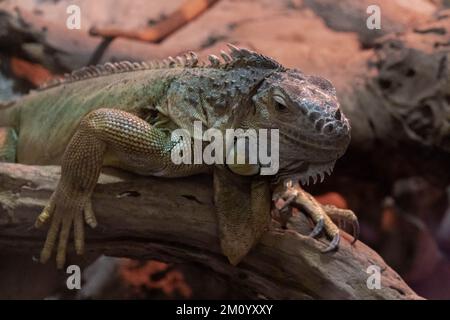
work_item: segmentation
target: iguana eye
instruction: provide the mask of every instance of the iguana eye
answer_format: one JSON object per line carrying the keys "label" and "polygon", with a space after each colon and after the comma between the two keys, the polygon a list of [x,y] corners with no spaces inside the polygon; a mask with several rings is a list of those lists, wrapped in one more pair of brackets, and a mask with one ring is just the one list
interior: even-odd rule
{"label": "iguana eye", "polygon": [[276,101],[275,104],[275,109],[278,111],[286,111],[287,109],[287,107],[285,105],[280,103]]}
{"label": "iguana eye", "polygon": [[285,111],[287,110],[287,106],[285,104],[284,99],[277,95],[274,95],[274,100],[275,108],[276,110],[282,112],[280,111]]}

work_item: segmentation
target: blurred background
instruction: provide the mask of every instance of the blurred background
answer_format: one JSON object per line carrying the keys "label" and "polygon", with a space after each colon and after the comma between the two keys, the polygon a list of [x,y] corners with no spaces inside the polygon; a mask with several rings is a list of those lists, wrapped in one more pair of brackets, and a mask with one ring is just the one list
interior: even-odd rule
{"label": "blurred background", "polygon": [[[194,50],[201,56],[220,52],[228,42],[257,51],[274,58],[286,66],[325,77],[336,86],[342,107],[352,124],[352,143],[346,155],[338,162],[333,175],[323,183],[306,189],[322,202],[352,209],[360,218],[361,240],[377,251],[405,280],[420,295],[426,298],[450,299],[450,13],[450,2],[445,0],[205,0],[0,0],[0,101],[15,99],[53,78],[87,65],[119,60],[142,61],[161,59]],[[38,264],[28,255],[0,254],[0,298],[96,299],[109,298],[132,299],[171,299],[246,298],[245,294],[207,268],[195,263],[181,265],[107,257],[86,261],[83,270],[83,290],[74,292],[65,289],[65,274],[59,274],[51,266]],[[80,9],[80,28],[67,20],[75,11],[67,8],[73,4]],[[380,14],[380,28],[373,28],[374,11],[368,10],[369,5],[376,5]]]}

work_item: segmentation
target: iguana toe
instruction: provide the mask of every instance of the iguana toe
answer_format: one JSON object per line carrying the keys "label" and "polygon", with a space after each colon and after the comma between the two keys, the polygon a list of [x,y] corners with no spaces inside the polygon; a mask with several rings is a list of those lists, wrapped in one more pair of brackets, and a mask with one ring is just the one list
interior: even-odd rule
{"label": "iguana toe", "polygon": [[50,227],[48,231],[45,243],[40,256],[40,262],[42,263],[46,263],[49,259],[53,250],[53,248],[56,242],[56,238],[57,238],[60,225],[61,217],[60,215],[56,215],[52,220]]}
{"label": "iguana toe", "polygon": [[85,221],[91,228],[95,228],[97,225],[97,221],[94,212],[92,208],[92,204],[91,200],[88,200],[85,206],[84,211],[84,215]]}
{"label": "iguana toe", "polygon": [[343,223],[345,227],[346,223],[348,223],[352,226],[353,241],[350,243],[353,244],[358,240],[360,232],[360,228],[357,216],[356,216],[352,210],[336,208],[338,207],[331,205],[324,205],[323,208],[326,212],[329,217],[334,221],[339,223],[339,224]]}
{"label": "iguana toe", "polygon": [[321,252],[323,253],[327,253],[332,251],[336,251],[338,249],[340,241],[340,235],[338,232],[333,238],[328,247]]}
{"label": "iguana toe", "polygon": [[309,235],[309,236],[314,238],[318,236],[323,230],[324,226],[324,219],[320,218],[322,219],[319,219],[314,228]]}
{"label": "iguana toe", "polygon": [[54,212],[54,208],[55,208],[54,202],[51,197],[48,203],[40,214],[36,219],[35,224],[35,228],[39,228],[48,223],[50,220]]}

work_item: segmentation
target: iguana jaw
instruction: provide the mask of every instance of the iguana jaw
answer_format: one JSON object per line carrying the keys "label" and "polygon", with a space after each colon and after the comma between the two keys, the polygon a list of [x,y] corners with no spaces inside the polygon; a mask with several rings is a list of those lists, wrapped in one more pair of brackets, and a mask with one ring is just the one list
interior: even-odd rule
{"label": "iguana jaw", "polygon": [[322,183],[324,181],[326,174],[331,175],[336,161],[325,162],[321,163],[309,163],[305,161],[299,161],[294,170],[288,170],[281,172],[278,176],[278,181],[290,181],[288,180],[296,181],[300,181],[302,185],[309,185],[309,183],[314,184],[318,182]]}
{"label": "iguana jaw", "polygon": [[332,172],[335,164],[335,161],[328,163],[322,163],[310,164],[307,171],[303,173],[296,177],[295,176],[296,180],[300,180],[300,181],[302,185],[308,185],[311,181],[311,184],[316,184],[319,180],[321,184],[324,180],[325,176],[325,174],[331,175]]}

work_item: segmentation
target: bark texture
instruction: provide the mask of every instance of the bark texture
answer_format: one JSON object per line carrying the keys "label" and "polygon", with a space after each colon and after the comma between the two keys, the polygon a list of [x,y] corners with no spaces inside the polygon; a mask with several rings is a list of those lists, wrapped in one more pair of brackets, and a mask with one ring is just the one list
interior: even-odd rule
{"label": "bark texture", "polygon": [[[349,243],[350,237],[345,234],[339,251],[331,254],[319,253],[326,245],[323,240],[315,240],[303,235],[311,230],[302,215],[294,217],[287,230],[280,229],[274,222],[261,241],[237,267],[231,266],[220,252],[212,195],[212,180],[206,176],[191,177],[187,179],[169,179],[145,178],[114,171],[101,176],[93,198],[94,209],[100,225],[96,230],[87,233],[87,253],[115,256],[156,259],[169,262],[189,262],[206,266],[255,298],[293,299],[420,299],[390,267],[371,249],[359,241],[352,247]],[[58,167],[43,167],[14,164],[0,164],[0,249],[7,253],[26,253],[37,256],[44,240],[45,230],[33,229],[34,220],[55,188],[60,172]],[[378,265],[381,271],[381,289],[368,289],[367,282],[369,275],[366,271],[370,265]],[[76,262],[78,258],[72,254],[68,263]]]}

